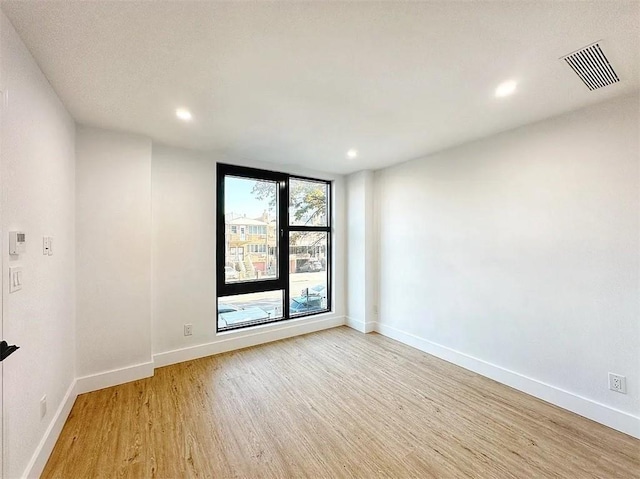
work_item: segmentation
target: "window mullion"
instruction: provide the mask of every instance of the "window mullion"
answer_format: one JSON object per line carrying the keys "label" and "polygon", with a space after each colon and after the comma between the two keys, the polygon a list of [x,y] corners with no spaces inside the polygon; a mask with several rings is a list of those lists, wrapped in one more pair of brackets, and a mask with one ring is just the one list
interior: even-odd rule
{"label": "window mullion", "polygon": [[289,255],[289,184],[288,179],[281,181],[280,187],[279,210],[280,243],[280,265],[281,275],[284,279],[285,286],[284,289],[284,315],[287,320],[290,316],[289,307],[290,297],[289,284],[290,286]]}

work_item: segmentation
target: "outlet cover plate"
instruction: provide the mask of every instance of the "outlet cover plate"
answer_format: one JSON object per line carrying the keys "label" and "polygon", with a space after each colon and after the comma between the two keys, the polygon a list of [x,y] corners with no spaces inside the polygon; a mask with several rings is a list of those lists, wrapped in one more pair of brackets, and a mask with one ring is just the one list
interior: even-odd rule
{"label": "outlet cover plate", "polygon": [[609,372],[608,376],[609,378],[609,388],[610,390],[624,394],[626,394],[626,377],[624,376]]}

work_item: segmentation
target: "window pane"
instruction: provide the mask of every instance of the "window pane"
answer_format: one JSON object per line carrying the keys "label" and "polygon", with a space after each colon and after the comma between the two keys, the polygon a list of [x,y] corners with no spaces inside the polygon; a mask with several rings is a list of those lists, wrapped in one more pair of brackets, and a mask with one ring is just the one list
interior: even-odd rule
{"label": "window pane", "polygon": [[237,295],[218,298],[218,330],[232,329],[249,325],[268,322],[283,318],[283,290],[272,291]]}
{"label": "window pane", "polygon": [[328,187],[327,183],[306,180],[302,180],[291,178],[289,185],[289,220],[291,225],[302,226],[327,226],[327,213],[328,205],[327,198]]}
{"label": "window pane", "polygon": [[225,283],[231,283],[278,278],[278,228],[276,219],[278,182],[225,176],[225,267]]}
{"label": "window pane", "polygon": [[225,331],[329,311],[331,300],[331,285],[328,273],[330,257],[330,183],[321,180],[296,178],[286,174],[218,163],[217,168],[217,181],[216,252],[217,304],[220,308],[216,318],[216,331]]}
{"label": "window pane", "polygon": [[326,310],[328,306],[327,299],[327,264],[328,260],[327,253],[327,242],[328,232],[290,232],[290,241],[289,267],[290,275],[290,297],[289,312],[291,316]]}

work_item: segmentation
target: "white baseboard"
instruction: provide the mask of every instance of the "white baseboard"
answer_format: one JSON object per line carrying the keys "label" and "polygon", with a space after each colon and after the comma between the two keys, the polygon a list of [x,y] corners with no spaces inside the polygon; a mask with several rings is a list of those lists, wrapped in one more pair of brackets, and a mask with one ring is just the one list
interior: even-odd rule
{"label": "white baseboard", "polygon": [[96,374],[82,377],[76,379],[76,395],[85,393],[153,376],[155,368],[169,365],[189,360],[278,340],[334,327],[344,325],[344,316],[312,320],[307,319],[284,323],[280,325],[267,325],[264,329],[256,328],[249,330],[230,333],[228,338],[222,339],[215,342],[157,354],[153,356],[153,361]]}
{"label": "white baseboard", "polygon": [[50,424],[27,466],[23,475],[24,478],[35,479],[39,478],[45,467],[47,462],[73,406],[77,396],[76,387],[76,381],[74,380],[68,389]]}
{"label": "white baseboard", "polygon": [[640,417],[616,409],[561,389],[449,348],[381,323],[375,323],[375,330],[381,334],[396,340],[444,360],[494,380],[518,390],[585,417],[629,435],[640,439]]}
{"label": "white baseboard", "polygon": [[265,325],[264,329],[255,328],[248,330],[228,333],[228,338],[221,335],[218,341],[156,354],[154,356],[154,364],[156,368],[230,351],[266,343],[344,325],[346,319],[342,316],[323,318],[314,320],[304,319],[291,321],[276,325]]}
{"label": "white baseboard", "polygon": [[69,415],[77,395],[153,376],[155,367],[160,367],[206,356],[243,348],[344,325],[365,333],[374,331],[454,364],[482,375],[627,434],[640,439],[640,417],[635,416],[536,380],[408,333],[387,325],[376,323],[367,323],[343,317],[334,317],[283,325],[279,328],[252,332],[210,343],[154,355],[154,361],[76,379],[69,387],[51,422],[25,470],[23,478],[38,478],[42,472]]}
{"label": "white baseboard", "polygon": [[347,316],[346,319],[345,324],[349,327],[363,333],[369,333],[374,331],[376,323],[372,322],[366,322],[359,320],[354,319]]}
{"label": "white baseboard", "polygon": [[154,366],[153,362],[147,362],[141,364],[82,377],[76,379],[76,394],[81,394],[133,381],[153,376],[154,372]]}

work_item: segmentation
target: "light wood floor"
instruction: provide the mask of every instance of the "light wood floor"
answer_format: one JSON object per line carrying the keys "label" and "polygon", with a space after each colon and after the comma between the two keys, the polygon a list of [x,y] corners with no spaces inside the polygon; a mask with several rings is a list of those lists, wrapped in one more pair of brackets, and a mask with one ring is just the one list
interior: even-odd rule
{"label": "light wood floor", "polygon": [[365,335],[343,327],[158,369],[154,377],[79,396],[45,470],[44,478],[187,478],[390,477],[443,478],[640,478],[640,441],[526,395],[377,334]]}

